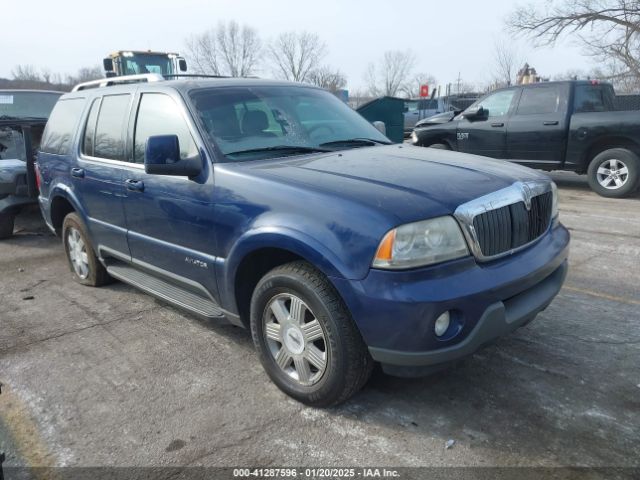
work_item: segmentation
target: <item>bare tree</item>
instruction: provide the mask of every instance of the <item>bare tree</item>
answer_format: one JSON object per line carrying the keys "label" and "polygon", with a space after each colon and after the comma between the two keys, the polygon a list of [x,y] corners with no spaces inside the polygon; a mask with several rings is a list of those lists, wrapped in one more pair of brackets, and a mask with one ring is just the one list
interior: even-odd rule
{"label": "bare tree", "polygon": [[494,57],[493,76],[492,83],[498,88],[512,85],[520,67],[521,63],[517,49],[503,39],[494,41]]}
{"label": "bare tree", "polygon": [[36,68],[31,65],[17,65],[12,71],[11,73],[13,80],[24,81],[42,81],[42,78],[36,69]]}
{"label": "bare tree", "polygon": [[328,66],[322,66],[310,72],[307,78],[308,82],[335,93],[337,91],[345,88],[347,82],[346,78],[340,70],[334,69]]}
{"label": "bare tree", "polygon": [[422,85],[428,85],[430,89],[430,93],[433,91],[437,83],[437,79],[432,75],[428,73],[420,73],[413,76],[411,80],[405,83],[401,89],[405,96],[410,98],[413,97],[418,97],[420,94],[420,90]]}
{"label": "bare tree", "polygon": [[286,32],[281,34],[271,41],[268,47],[268,55],[272,63],[272,67],[275,75],[282,78],[293,81],[304,82],[310,80],[310,74],[320,66],[320,63],[325,56],[327,49],[325,44],[316,33],[304,32]]}
{"label": "bare tree", "polygon": [[370,63],[365,74],[365,79],[368,85],[369,93],[373,96],[381,96],[379,95],[393,96],[397,95],[407,88],[406,85],[412,69],[415,59],[413,52],[409,51],[386,51],[378,65]]}
{"label": "bare tree", "polygon": [[250,76],[256,73],[262,48],[261,41],[255,29],[246,25],[240,26],[235,20],[227,23],[220,22],[217,27],[191,37],[186,41],[187,56],[197,73],[238,77]]}
{"label": "bare tree", "polygon": [[540,8],[538,3],[523,6],[515,10],[508,20],[508,24],[514,31],[526,34],[536,39],[539,44],[552,44],[563,35],[575,35],[579,44],[583,46],[587,54],[591,55],[601,64],[607,66],[608,76],[611,80],[630,80],[640,87],[640,2],[636,0],[556,0],[545,4],[547,8]]}

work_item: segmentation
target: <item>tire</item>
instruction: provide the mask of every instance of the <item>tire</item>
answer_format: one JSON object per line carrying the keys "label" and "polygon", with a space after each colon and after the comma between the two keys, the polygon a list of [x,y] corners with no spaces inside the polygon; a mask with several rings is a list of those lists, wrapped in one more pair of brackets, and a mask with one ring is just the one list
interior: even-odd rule
{"label": "tire", "polygon": [[15,220],[15,214],[9,212],[0,213],[0,239],[5,239],[10,237],[13,235]]}
{"label": "tire", "polygon": [[589,184],[592,190],[604,197],[621,198],[631,195],[637,190],[640,183],[640,159],[636,154],[629,150],[621,148],[613,148],[600,153],[590,162],[587,173]]}
{"label": "tire", "polygon": [[79,216],[75,213],[69,213],[65,218],[63,222],[62,233],[63,244],[71,272],[74,280],[83,285],[97,287],[111,283],[112,279],[108,274],[105,268],[98,259],[90,242],[86,228]]}
{"label": "tire", "polygon": [[263,367],[271,379],[282,391],[300,402],[316,407],[328,407],[342,403],[359,391],[369,379],[373,366],[373,361],[344,303],[326,277],[308,263],[300,261],[283,265],[272,270],[263,277],[256,287],[251,300],[251,329],[253,340]]}
{"label": "tire", "polygon": [[437,143],[435,144],[429,145],[429,149],[430,148],[445,150],[451,150],[451,148],[446,144],[441,143]]}

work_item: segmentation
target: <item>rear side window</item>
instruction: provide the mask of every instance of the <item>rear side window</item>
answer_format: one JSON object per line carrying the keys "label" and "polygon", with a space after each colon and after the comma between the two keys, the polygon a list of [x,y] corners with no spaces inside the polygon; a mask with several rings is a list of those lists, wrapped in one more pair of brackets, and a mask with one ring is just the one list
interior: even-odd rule
{"label": "rear side window", "polygon": [[100,105],[101,100],[102,99],[98,98],[93,101],[91,109],[88,118],[83,140],[82,151],[83,154],[91,156],[94,156],[95,133],[96,127],[96,122]]}
{"label": "rear side window", "polygon": [[608,110],[606,107],[604,87],[597,85],[577,85],[575,91],[574,110],[576,113],[587,112],[602,112]]}
{"label": "rear side window", "polygon": [[50,116],[45,129],[41,143],[40,150],[46,153],[61,155],[65,155],[69,154],[71,148],[71,144],[84,107],[85,98],[72,98],[58,101]]}
{"label": "rear side window", "polygon": [[198,149],[192,137],[187,124],[181,114],[180,108],[172,98],[164,94],[150,93],[144,93],[141,98],[136,121],[134,159],[135,163],[144,163],[144,156],[147,140],[150,136],[167,135],[178,135],[181,159],[192,158],[198,156]]}
{"label": "rear side window", "polygon": [[560,103],[560,92],[558,88],[553,86],[543,87],[524,88],[521,99],[518,106],[517,115],[525,115],[546,114],[555,113],[558,111]]}
{"label": "rear side window", "polygon": [[94,151],[94,157],[116,160],[125,161],[125,145],[123,135],[125,123],[127,119],[130,97],[129,93],[124,95],[103,96],[95,130]]}

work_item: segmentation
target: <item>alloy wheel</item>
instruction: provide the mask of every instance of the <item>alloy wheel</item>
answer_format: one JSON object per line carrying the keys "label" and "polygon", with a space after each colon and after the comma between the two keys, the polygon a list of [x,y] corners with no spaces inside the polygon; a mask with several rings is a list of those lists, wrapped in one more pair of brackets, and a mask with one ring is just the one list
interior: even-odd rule
{"label": "alloy wheel", "polygon": [[69,256],[75,273],[82,279],[86,279],[89,274],[89,260],[86,245],[79,231],[76,228],[70,227],[67,232],[67,247]]}
{"label": "alloy wheel", "polygon": [[328,358],[328,349],[324,329],[312,311],[300,298],[295,295],[287,293],[277,295],[268,302],[263,315],[263,334],[270,353],[280,369],[293,380],[302,385],[309,386],[318,382],[322,377],[326,369]]}
{"label": "alloy wheel", "polygon": [[598,167],[597,174],[597,180],[601,186],[607,189],[612,190],[620,188],[626,184],[629,174],[628,167],[621,161],[617,159],[607,159]]}

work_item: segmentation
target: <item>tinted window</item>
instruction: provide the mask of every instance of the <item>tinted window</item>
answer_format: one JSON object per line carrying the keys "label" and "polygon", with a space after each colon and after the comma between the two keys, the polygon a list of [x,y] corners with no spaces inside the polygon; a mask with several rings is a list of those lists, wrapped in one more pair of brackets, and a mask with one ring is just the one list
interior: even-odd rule
{"label": "tinted window", "polygon": [[174,100],[167,95],[148,93],[142,95],[138,111],[135,132],[135,142],[134,161],[143,164],[146,142],[150,136],[167,135],[178,135],[181,159],[191,158],[198,155],[198,150],[187,125],[181,114],[181,110]]}
{"label": "tinted window", "polygon": [[560,104],[560,93],[559,88],[552,86],[547,87],[541,87],[527,88],[523,89],[522,96],[517,111],[518,115],[548,114],[557,112]]}
{"label": "tinted window", "polygon": [[125,161],[125,152],[123,134],[123,128],[127,118],[130,95],[114,95],[103,97],[99,113],[95,132],[94,153],[95,157]]}
{"label": "tinted window", "polygon": [[65,155],[70,152],[71,144],[85,103],[84,98],[73,98],[75,99],[60,100],[55,106],[47,123],[43,136],[41,144],[41,151],[54,154]]}
{"label": "tinted window", "polygon": [[100,106],[100,98],[98,98],[93,101],[91,109],[88,118],[85,130],[83,141],[82,153],[90,156],[94,156],[95,129],[96,125],[96,121],[98,114]]}
{"label": "tinted window", "polygon": [[493,94],[478,102],[477,103],[483,107],[488,113],[488,118],[503,116],[508,113],[516,90],[505,90]]}
{"label": "tinted window", "polygon": [[586,85],[577,85],[575,92],[575,105],[574,110],[576,113],[583,112],[601,112],[606,110],[605,103],[604,89],[600,86]]}
{"label": "tinted window", "polygon": [[6,91],[0,91],[0,116],[23,117],[29,117],[48,118],[54,106],[62,93],[19,91],[8,90]]}

